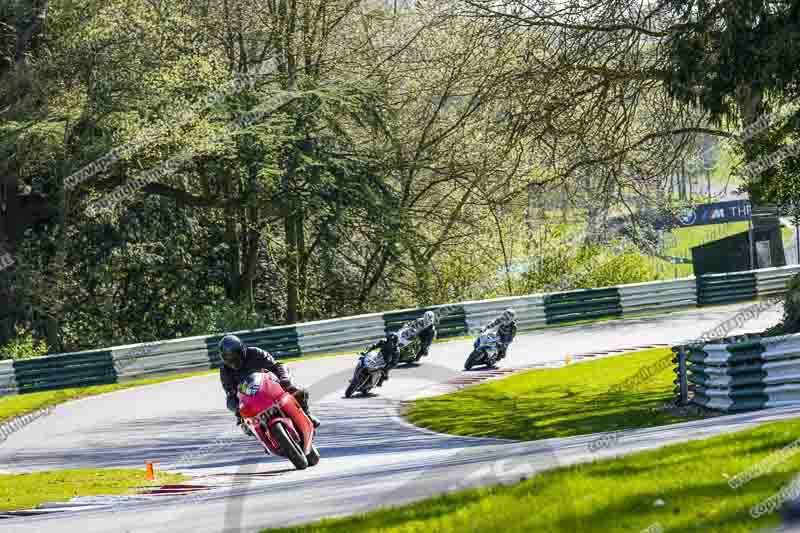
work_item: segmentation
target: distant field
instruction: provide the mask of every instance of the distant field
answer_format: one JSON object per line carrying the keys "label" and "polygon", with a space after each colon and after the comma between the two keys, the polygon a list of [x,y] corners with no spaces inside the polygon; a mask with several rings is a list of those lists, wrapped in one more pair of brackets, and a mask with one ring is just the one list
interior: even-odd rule
{"label": "distant field", "polygon": [[[695,246],[720,239],[741,232],[748,230],[748,222],[734,222],[732,223],[674,229],[671,233],[675,241],[674,245],[666,249],[665,255],[691,259],[691,248]],[[684,277],[693,275],[693,264],[674,264],[659,258],[652,258],[653,263],[659,274],[659,279],[672,279],[676,277]],[[792,236],[792,229],[783,226],[782,231],[784,241]]]}

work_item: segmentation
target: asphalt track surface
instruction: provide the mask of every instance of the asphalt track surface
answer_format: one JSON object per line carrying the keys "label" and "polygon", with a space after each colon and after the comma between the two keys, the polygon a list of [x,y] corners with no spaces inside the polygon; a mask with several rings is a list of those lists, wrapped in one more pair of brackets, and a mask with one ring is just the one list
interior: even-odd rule
{"label": "asphalt track surface", "polygon": [[[397,415],[401,401],[451,390],[466,377],[487,375],[461,370],[470,348],[470,340],[435,344],[419,367],[396,369],[376,397],[344,399],[342,395],[355,364],[354,356],[323,358],[289,364],[297,383],[310,387],[313,411],[324,421],[316,440],[322,456],[319,466],[296,472],[287,460],[265,456],[259,444],[238,432],[226,407],[217,376],[211,375],[135,388],[67,403],[8,438],[0,447],[0,471],[21,472],[74,468],[144,468],[146,461],[158,461],[157,468],[198,476],[191,483],[211,488],[191,494],[81,500],[67,511],[40,516],[0,520],[0,532],[56,531],[61,532],[184,532],[251,531],[364,512],[383,506],[402,504],[466,486],[514,482],[544,469],[628,453],[744,429],[775,419],[800,416],[800,408],[783,408],[655,428],[622,432],[613,446],[597,451],[590,444],[599,437],[591,435],[522,443],[441,435],[411,426]],[[505,368],[561,366],[569,355],[693,339],[736,314],[745,305],[739,305],[523,333],[518,336],[503,364]],[[777,305],[735,332],[760,330],[778,321],[781,310]],[[558,504],[564,531],[569,531],[570,495],[566,494]],[[475,413],[479,416],[499,416],[503,413]]]}

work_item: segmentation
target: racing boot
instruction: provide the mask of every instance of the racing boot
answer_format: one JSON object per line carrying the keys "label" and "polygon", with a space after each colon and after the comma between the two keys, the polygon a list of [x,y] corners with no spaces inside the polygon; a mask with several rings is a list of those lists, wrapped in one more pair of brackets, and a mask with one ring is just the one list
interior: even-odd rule
{"label": "racing boot", "polygon": [[505,345],[503,345],[498,347],[498,356],[496,360],[496,362],[498,362],[506,357],[508,347]]}
{"label": "racing boot", "polygon": [[389,380],[389,375],[388,370],[384,369],[381,377],[379,381],[376,385],[377,387],[381,387],[384,382]]}
{"label": "racing boot", "polygon": [[316,417],[310,413],[308,402],[309,394],[305,389],[299,389],[293,393],[293,394],[296,399],[305,413],[311,421],[315,429],[321,425],[321,421]]}

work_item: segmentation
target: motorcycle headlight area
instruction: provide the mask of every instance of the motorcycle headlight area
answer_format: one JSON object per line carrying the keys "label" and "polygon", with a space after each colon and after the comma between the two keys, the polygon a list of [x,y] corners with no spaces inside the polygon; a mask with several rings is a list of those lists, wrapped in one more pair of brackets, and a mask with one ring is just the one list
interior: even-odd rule
{"label": "motorcycle headlight area", "polygon": [[365,367],[371,370],[383,367],[384,365],[382,358],[376,357],[371,358],[365,358],[364,363]]}

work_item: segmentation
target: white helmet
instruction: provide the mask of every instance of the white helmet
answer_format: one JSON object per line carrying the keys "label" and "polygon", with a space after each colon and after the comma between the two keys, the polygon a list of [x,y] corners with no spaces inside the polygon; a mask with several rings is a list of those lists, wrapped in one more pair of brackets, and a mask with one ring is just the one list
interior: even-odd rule
{"label": "white helmet", "polygon": [[435,320],[435,315],[433,311],[428,311],[424,313],[423,318],[423,323],[427,326],[434,324]]}
{"label": "white helmet", "polygon": [[514,320],[516,315],[514,310],[512,308],[508,308],[503,312],[502,317],[502,318],[505,323],[509,323],[513,321]]}

